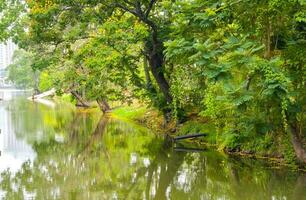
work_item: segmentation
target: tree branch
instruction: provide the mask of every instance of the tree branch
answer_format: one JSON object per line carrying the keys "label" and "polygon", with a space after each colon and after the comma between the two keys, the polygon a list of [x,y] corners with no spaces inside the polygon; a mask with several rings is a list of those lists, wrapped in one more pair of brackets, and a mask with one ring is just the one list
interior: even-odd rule
{"label": "tree branch", "polygon": [[248,91],[251,83],[252,77],[253,76],[249,75],[248,74],[245,86],[246,91],[247,89]]}
{"label": "tree branch", "polygon": [[119,8],[121,8],[121,9],[134,15],[137,17],[140,17],[136,11],[126,7],[120,4],[116,3],[114,5]]}
{"label": "tree branch", "polygon": [[143,12],[141,8],[141,5],[139,1],[137,1],[135,5],[135,7],[136,11],[141,18],[144,18],[145,17]]}
{"label": "tree branch", "polygon": [[148,18],[149,15],[151,10],[152,10],[154,3],[155,5],[156,0],[151,0],[147,9],[145,13],[145,17]]}
{"label": "tree branch", "polygon": [[135,4],[127,0],[122,0],[127,4],[135,7]]}

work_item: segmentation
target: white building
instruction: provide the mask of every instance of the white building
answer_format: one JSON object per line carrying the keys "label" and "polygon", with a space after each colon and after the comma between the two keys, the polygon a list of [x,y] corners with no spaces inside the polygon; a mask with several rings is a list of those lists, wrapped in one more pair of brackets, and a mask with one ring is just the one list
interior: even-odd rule
{"label": "white building", "polygon": [[17,46],[10,40],[9,40],[5,43],[0,44],[0,70],[5,68],[12,63],[13,56],[14,52],[17,48]]}

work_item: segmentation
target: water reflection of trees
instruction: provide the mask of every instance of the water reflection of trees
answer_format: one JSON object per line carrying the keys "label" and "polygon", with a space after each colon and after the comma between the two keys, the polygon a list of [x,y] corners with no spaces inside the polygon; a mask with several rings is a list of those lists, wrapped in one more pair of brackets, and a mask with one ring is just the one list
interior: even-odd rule
{"label": "water reflection of trees", "polygon": [[100,120],[87,118],[86,115],[74,115],[70,121],[69,126],[63,126],[58,129],[65,135],[65,143],[59,143],[52,139],[32,144],[38,156],[33,163],[26,162],[17,174],[13,175],[8,171],[1,175],[1,188],[5,191],[7,199],[22,199],[27,195],[35,195],[36,199],[154,199],[158,200],[171,199],[271,199],[273,195],[276,200],[285,198],[290,199],[301,199],[306,196],[305,185],[306,180],[305,175],[300,175],[282,170],[272,170],[259,161],[240,159],[225,156],[214,152],[194,153],[175,152],[170,148],[163,148],[162,142],[152,134],[143,129],[131,124],[103,116]]}
{"label": "water reflection of trees", "polygon": [[68,126],[75,115],[75,111],[66,104],[57,104],[55,108],[51,108],[42,104],[34,103],[29,103],[29,101],[25,99],[16,99],[18,100],[13,100],[7,105],[6,109],[8,113],[7,118],[8,116],[10,124],[8,124],[12,129],[17,138],[24,139],[30,143],[40,140],[47,140],[51,137],[54,137],[55,134],[62,134],[62,131],[68,128]]}

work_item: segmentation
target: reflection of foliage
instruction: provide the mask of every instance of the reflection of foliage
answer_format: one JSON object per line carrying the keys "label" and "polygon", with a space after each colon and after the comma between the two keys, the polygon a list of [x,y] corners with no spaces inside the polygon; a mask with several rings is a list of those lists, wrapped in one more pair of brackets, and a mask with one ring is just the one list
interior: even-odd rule
{"label": "reflection of foliage", "polygon": [[67,140],[63,143],[59,143],[52,139],[34,143],[33,147],[37,153],[37,159],[32,163],[26,162],[18,173],[12,175],[8,170],[1,175],[1,189],[6,191],[6,199],[22,199],[32,194],[37,199],[111,199],[116,197],[120,199],[166,199],[166,195],[173,199],[198,199],[202,197],[209,199],[223,198],[228,199],[270,199],[272,194],[276,197],[285,197],[289,198],[302,197],[306,193],[294,182],[298,181],[295,173],[292,177],[290,172],[269,170],[265,164],[258,161],[225,157],[215,152],[193,153],[176,153],[169,149],[162,149],[162,143],[152,134],[148,134],[144,129],[139,129],[132,124],[104,117],[97,121],[97,116],[70,115],[70,124],[59,129]]}
{"label": "reflection of foliage", "polygon": [[[13,101],[9,104],[7,108],[11,116],[12,124],[17,137],[25,137],[27,141],[31,143],[37,140],[46,139],[49,137],[54,137],[55,134],[61,134],[61,131],[66,128],[66,129],[69,127],[66,127],[72,119],[73,115],[73,109],[70,109],[69,106],[61,104],[62,103],[57,104],[55,109],[51,109],[44,105],[40,104],[30,103],[26,100],[21,100]],[[91,118],[86,118],[89,120]]]}
{"label": "reflection of foliage", "polygon": [[[22,174],[22,177],[9,177],[6,174],[6,180],[14,182],[20,178],[25,179],[31,179],[38,184],[42,184],[49,191],[48,195],[34,190],[40,187],[37,185],[32,187],[33,191],[38,195],[37,198],[43,198],[53,197],[54,187],[58,187],[79,193],[82,189],[79,183],[74,182],[76,176],[82,176],[80,181],[84,181],[84,187],[89,187],[92,192],[100,188],[108,188],[108,186],[114,187],[113,181],[118,178],[126,182],[131,179],[132,172],[135,169],[126,164],[129,163],[131,153],[136,152],[143,146],[143,142],[149,141],[150,135],[138,131],[131,126],[124,123],[114,122],[109,123],[104,136],[103,132],[96,131],[101,128],[101,124],[107,118],[102,118],[98,124],[95,130],[87,127],[92,127],[93,123],[87,120],[83,122],[77,117],[71,121],[70,128],[66,129],[65,136],[70,138],[67,143],[61,144],[52,139],[34,143],[33,146],[38,155],[37,159],[30,167],[30,171],[26,170],[26,164],[19,173]],[[89,182],[94,180],[96,176],[103,176],[105,177],[103,182],[89,185]],[[143,141],[134,146],[134,140],[129,136],[134,136]],[[127,148],[121,147],[116,151],[117,142],[124,142]],[[143,167],[143,163],[136,163],[135,167],[141,171]],[[70,185],[72,189],[66,188],[65,185]],[[49,181],[55,184],[48,186]],[[123,134],[115,134],[118,130]],[[124,177],[127,173],[130,177]],[[106,162],[99,162],[106,159]],[[61,190],[61,194],[66,192]],[[78,130],[74,129],[79,126]],[[104,137],[102,141],[101,135]],[[21,189],[18,193],[22,193]],[[9,192],[9,189],[4,190]],[[89,142],[90,146],[87,145]],[[109,161],[114,159],[114,161]]]}

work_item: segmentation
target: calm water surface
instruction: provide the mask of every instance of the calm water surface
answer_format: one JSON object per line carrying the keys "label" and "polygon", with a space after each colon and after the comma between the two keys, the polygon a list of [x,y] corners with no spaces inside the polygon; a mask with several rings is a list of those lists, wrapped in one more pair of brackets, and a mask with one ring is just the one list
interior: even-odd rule
{"label": "calm water surface", "polygon": [[306,199],[306,174],[295,172],[285,169],[274,169],[268,164],[263,161],[235,158],[212,151],[196,152],[179,152],[165,146],[162,141],[151,132],[142,127],[129,123],[108,117],[103,117],[96,113],[89,113],[75,109],[69,105],[44,102],[37,104],[27,101],[21,93],[16,91],[6,95],[6,100],[0,103],[0,148],[1,152],[0,161],[0,199],[69,199],[73,200],[100,199],[155,199],[194,200],[201,199],[206,200],[215,199],[222,200],[228,199],[237,200],[258,199],[285,200],[289,199],[300,200]]}

